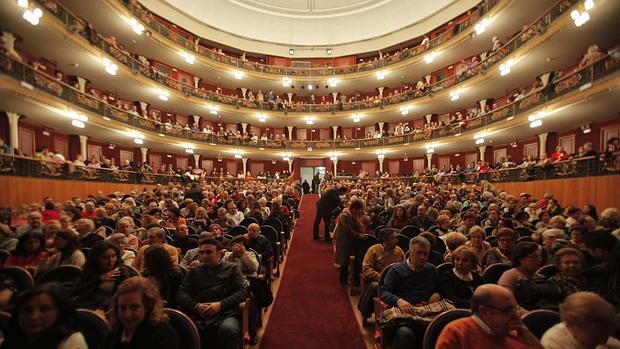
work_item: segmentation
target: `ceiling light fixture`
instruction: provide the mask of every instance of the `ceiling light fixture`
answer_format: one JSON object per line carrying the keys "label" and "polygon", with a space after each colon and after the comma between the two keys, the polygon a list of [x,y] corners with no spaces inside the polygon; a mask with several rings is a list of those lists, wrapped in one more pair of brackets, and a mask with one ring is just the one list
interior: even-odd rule
{"label": "ceiling light fixture", "polygon": [[258,113],[258,118],[259,122],[266,122],[266,115],[264,113],[260,113],[259,115]]}
{"label": "ceiling light fixture", "polygon": [[237,159],[241,159],[242,158],[242,154],[239,153],[235,153],[234,157]]}
{"label": "ceiling light fixture", "polygon": [[377,156],[377,157],[379,160],[383,160],[385,158],[385,154],[383,153],[379,153]]}
{"label": "ceiling light fixture", "polygon": [[205,107],[208,109],[210,114],[214,115],[218,115],[218,112],[219,108],[217,106],[210,104]]}
{"label": "ceiling light fixture", "polygon": [[160,88],[157,89],[158,98],[163,101],[168,101],[170,94],[169,92],[164,90]]}
{"label": "ceiling light fixture", "polygon": [[285,87],[290,87],[292,83],[292,80],[288,77],[283,77],[282,80],[282,86]]}
{"label": "ceiling light fixture", "polygon": [[483,144],[485,141],[485,139],[483,138],[478,138],[475,140],[475,144]]}
{"label": "ceiling light fixture", "polygon": [[17,3],[19,7],[26,8],[28,7],[28,0],[18,0]]}
{"label": "ceiling light fixture", "polygon": [[69,115],[72,119],[77,120],[82,122],[86,122],[88,121],[88,117],[85,115],[81,113],[75,111],[71,111],[70,110]]}
{"label": "ceiling light fixture", "polygon": [[143,139],[139,138],[135,138],[134,141],[136,144],[142,145],[143,143]]}
{"label": "ceiling light fixture", "polygon": [[458,90],[452,91],[449,94],[451,101],[455,101],[459,99],[460,97],[461,89],[456,89]]}
{"label": "ceiling light fixture", "polygon": [[290,48],[288,52],[289,52],[289,55],[294,55],[295,52],[294,49]]}
{"label": "ceiling light fixture", "polygon": [[183,52],[179,52],[179,53],[184,59],[188,64],[194,64],[195,60],[195,56],[192,54],[182,51]]}
{"label": "ceiling light fixture", "polygon": [[233,74],[235,78],[235,79],[239,80],[243,79],[244,75],[244,73],[242,71],[236,70],[232,72],[234,73]]}
{"label": "ceiling light fixture", "polygon": [[105,68],[104,68],[107,73],[114,76],[115,75],[117,74],[118,66],[114,63],[111,62],[108,58],[104,57],[102,60],[102,64],[103,64]]}
{"label": "ceiling light fixture", "polygon": [[584,134],[588,134],[591,133],[591,129],[589,124],[584,124],[586,125],[582,125],[581,128]]}
{"label": "ceiling light fixture", "polygon": [[359,114],[353,114],[353,122],[356,123],[360,122],[361,119]]}
{"label": "ceiling light fixture", "polygon": [[440,53],[437,51],[432,51],[424,56],[424,60],[426,64],[428,64],[432,63],[437,56],[439,56]]}
{"label": "ceiling light fixture", "polygon": [[41,17],[42,17],[42,11],[40,8],[36,8],[32,10],[25,10],[22,17],[27,21],[34,26],[38,25]]}
{"label": "ceiling light fixture", "polygon": [[145,29],[143,25],[138,22],[135,18],[131,18],[129,21],[130,26],[131,26],[133,31],[138,35],[142,35]]}
{"label": "ceiling light fixture", "polygon": [[387,74],[386,71],[382,70],[376,72],[376,76],[377,80],[382,80],[384,79],[386,74]]}
{"label": "ceiling light fixture", "polygon": [[511,68],[514,64],[514,63],[513,59],[510,59],[504,63],[500,64],[499,68],[500,74],[500,76],[504,76],[510,73],[511,72]]}
{"label": "ceiling light fixture", "polygon": [[330,48],[326,49],[326,53],[327,55],[331,55],[332,54],[332,50],[333,49]]}
{"label": "ceiling light fixture", "polygon": [[335,77],[331,77],[329,80],[329,86],[332,87],[337,87],[338,81],[339,80]]}
{"label": "ceiling light fixture", "polygon": [[337,161],[338,159],[337,154],[334,154],[334,153],[330,155],[330,161]]}
{"label": "ceiling light fixture", "polygon": [[476,35],[480,35],[485,31],[487,27],[490,22],[489,22],[488,18],[484,18],[476,24],[474,28],[475,30]]}
{"label": "ceiling light fixture", "polygon": [[406,105],[408,106],[404,106],[400,107],[400,111],[403,116],[408,115],[410,109],[412,109],[412,106],[410,105]]}
{"label": "ceiling light fixture", "polygon": [[75,119],[73,121],[72,119],[72,124],[74,127],[81,128],[85,128],[85,123],[79,120]]}
{"label": "ceiling light fixture", "polygon": [[306,124],[309,125],[313,125],[314,123],[315,122],[311,119],[306,119]]}

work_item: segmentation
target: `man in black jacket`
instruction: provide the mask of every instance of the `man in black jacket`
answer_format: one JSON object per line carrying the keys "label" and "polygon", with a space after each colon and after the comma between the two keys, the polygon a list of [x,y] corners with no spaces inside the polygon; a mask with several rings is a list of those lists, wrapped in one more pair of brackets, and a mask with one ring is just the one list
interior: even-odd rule
{"label": "man in black jacket", "polygon": [[201,255],[201,265],[191,268],[179,288],[177,295],[177,301],[184,311],[192,317],[200,331],[203,347],[210,347],[228,349],[238,349],[241,339],[241,332],[240,323],[237,317],[239,310],[239,304],[244,301],[248,296],[245,279],[238,265],[221,261],[221,245],[216,240],[209,238],[202,241],[199,247],[199,251]]}
{"label": "man in black jacket", "polygon": [[340,195],[345,193],[347,189],[343,188],[337,189],[334,187],[326,191],[317,202],[316,206],[317,210],[314,223],[313,232],[313,237],[315,240],[319,239],[319,227],[322,219],[324,223],[324,237],[325,241],[331,241],[329,231],[332,220],[332,214],[333,210],[341,205]]}
{"label": "man in black jacket", "polygon": [[204,196],[197,183],[192,183],[188,191],[185,192],[184,195],[185,198],[191,198],[194,202],[201,203],[204,198]]}

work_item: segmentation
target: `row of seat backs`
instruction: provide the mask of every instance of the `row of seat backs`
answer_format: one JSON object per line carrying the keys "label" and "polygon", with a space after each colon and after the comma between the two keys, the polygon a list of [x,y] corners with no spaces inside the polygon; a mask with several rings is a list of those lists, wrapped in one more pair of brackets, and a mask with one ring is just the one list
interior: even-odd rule
{"label": "row of seat backs", "polygon": [[[103,341],[110,331],[109,323],[99,314],[91,310],[85,309],[77,309],[78,323],[78,327],[85,338],[89,348],[97,348]],[[200,349],[201,344],[198,329],[192,320],[185,314],[178,310],[169,308],[164,308],[165,313],[169,316],[169,324],[177,331],[180,341],[180,347],[190,349]],[[8,333],[8,324],[11,317],[11,313],[0,312],[0,328],[4,333]]]}

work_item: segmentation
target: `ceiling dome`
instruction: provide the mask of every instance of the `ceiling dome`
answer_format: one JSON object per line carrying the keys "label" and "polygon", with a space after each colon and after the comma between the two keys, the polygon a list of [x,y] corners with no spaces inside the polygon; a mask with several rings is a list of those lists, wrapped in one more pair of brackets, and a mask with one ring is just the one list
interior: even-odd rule
{"label": "ceiling dome", "polygon": [[[428,1],[396,0],[211,0],[207,2],[203,0],[143,0],[143,4],[158,14],[174,22],[195,32],[195,24],[206,26],[239,37],[269,43],[293,46],[335,46],[379,38],[409,27],[424,24],[430,24],[416,31],[415,35],[409,34],[409,39],[418,36],[466,11],[477,4],[480,0],[440,0]],[[211,36],[214,41],[219,41]]]}

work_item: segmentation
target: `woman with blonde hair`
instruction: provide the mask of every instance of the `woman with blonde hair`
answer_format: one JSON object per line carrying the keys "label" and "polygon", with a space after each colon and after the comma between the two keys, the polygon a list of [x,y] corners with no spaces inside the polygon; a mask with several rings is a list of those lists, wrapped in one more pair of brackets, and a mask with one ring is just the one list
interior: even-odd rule
{"label": "woman with blonde hair", "polygon": [[127,279],[120,285],[114,297],[112,310],[108,319],[112,327],[112,331],[108,335],[100,347],[101,349],[124,348],[177,349],[181,346],[178,335],[172,326],[168,324],[168,316],[164,313],[163,303],[158,290],[152,281],[144,277],[136,276]]}

